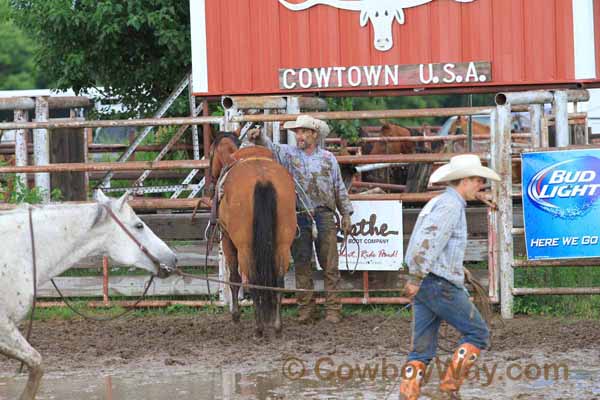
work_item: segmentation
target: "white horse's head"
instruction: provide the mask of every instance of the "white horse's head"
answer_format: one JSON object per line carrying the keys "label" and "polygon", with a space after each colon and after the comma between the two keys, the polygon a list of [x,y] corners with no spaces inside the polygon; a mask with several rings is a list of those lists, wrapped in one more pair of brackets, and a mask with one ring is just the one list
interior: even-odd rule
{"label": "white horse's head", "polygon": [[132,265],[147,270],[160,277],[166,277],[176,266],[177,259],[175,253],[159,238],[152,232],[127,203],[128,197],[127,193],[118,199],[110,199],[98,189],[95,194],[95,198],[99,204],[98,214],[92,228],[100,235],[105,238],[105,248],[109,255],[115,262],[125,265]]}

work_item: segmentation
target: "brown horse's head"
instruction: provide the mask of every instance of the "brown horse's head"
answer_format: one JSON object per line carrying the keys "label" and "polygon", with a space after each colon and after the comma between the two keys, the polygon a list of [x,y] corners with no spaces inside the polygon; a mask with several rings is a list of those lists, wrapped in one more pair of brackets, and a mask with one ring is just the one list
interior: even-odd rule
{"label": "brown horse's head", "polygon": [[213,182],[217,181],[223,168],[233,163],[234,161],[232,154],[238,150],[239,144],[239,140],[235,133],[229,132],[219,132],[211,146],[209,162],[209,171]]}
{"label": "brown horse's head", "polygon": [[[386,137],[408,137],[413,136],[413,132],[408,128],[402,126],[389,123],[382,124],[381,136]],[[416,152],[416,146],[415,142],[395,142],[397,143],[390,144],[386,146],[387,151],[385,152],[388,154],[411,154]],[[414,136],[418,135],[418,131],[416,135]]]}
{"label": "brown horse's head", "polygon": [[233,163],[233,159],[232,154],[239,148],[239,139],[233,132],[219,132],[215,138],[211,146],[209,156],[209,176],[210,180],[206,185],[207,191],[205,195],[211,197],[215,194],[214,187],[219,178],[223,168]]}
{"label": "brown horse's head", "polygon": [[[361,147],[362,154],[410,154],[415,152],[415,142],[385,142],[367,142],[362,144]],[[382,121],[382,125],[380,130],[371,132],[366,129],[362,128],[358,131],[361,137],[407,137],[417,135],[420,133],[414,133],[408,128]]]}
{"label": "brown horse's head", "polygon": [[[456,120],[452,125],[450,129],[450,134],[467,134],[468,130],[469,120],[469,116],[458,116]],[[471,122],[472,128],[472,133],[476,135],[490,135],[490,126],[480,122],[473,118]]]}
{"label": "brown horse's head", "polygon": [[[489,139],[482,139],[483,136],[490,137],[490,126],[484,123],[478,121],[474,118],[471,119],[471,131],[474,136],[478,136],[478,138],[473,140],[473,144],[472,151],[487,151],[489,148]],[[457,116],[456,120],[454,121],[449,130],[449,135],[467,135],[469,131],[469,116]],[[467,140],[459,140],[451,142],[447,147],[452,151],[460,153],[468,151]]]}

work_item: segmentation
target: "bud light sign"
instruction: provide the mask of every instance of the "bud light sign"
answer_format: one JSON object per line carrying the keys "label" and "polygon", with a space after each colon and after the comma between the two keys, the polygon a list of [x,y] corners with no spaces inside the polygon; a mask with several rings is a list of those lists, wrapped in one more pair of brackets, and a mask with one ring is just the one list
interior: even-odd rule
{"label": "bud light sign", "polygon": [[600,231],[598,223],[600,219],[600,150],[584,150],[544,152],[522,154],[522,187],[526,245],[528,260],[595,257],[600,257]]}

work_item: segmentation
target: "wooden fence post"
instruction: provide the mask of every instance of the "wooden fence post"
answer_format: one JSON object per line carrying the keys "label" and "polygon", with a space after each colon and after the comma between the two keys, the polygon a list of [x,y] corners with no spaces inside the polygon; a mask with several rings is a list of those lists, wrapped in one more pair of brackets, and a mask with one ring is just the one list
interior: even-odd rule
{"label": "wooden fence post", "polygon": [[[38,128],[33,130],[34,157],[35,165],[48,165],[50,162],[50,150],[48,129],[42,128]],[[43,202],[49,202],[51,189],[49,173],[35,173],[35,186],[43,190],[42,196]],[[35,118],[36,122],[44,122],[48,121],[49,115],[48,97],[37,97],[35,103]]]}
{"label": "wooden fence post", "polygon": [[[15,166],[26,166],[28,163],[28,156],[27,133],[27,129],[18,129],[15,134]],[[28,112],[24,110],[14,110],[14,122],[26,122],[28,119]],[[23,173],[17,175],[17,177],[26,188],[28,184],[27,179],[27,174]]]}

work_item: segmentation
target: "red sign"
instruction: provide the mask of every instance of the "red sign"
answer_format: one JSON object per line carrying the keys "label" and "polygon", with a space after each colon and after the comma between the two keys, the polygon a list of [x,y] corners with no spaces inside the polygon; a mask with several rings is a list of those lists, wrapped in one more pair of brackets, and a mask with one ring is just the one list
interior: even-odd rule
{"label": "red sign", "polygon": [[[585,82],[590,86],[600,85],[596,60],[600,55],[594,32],[600,31],[600,5],[590,0],[324,0],[190,0],[192,24],[193,92],[201,96],[215,96],[229,94],[278,94],[326,91],[433,88],[440,87],[469,87],[517,85],[550,85]],[[469,72],[473,65],[477,71]]]}

